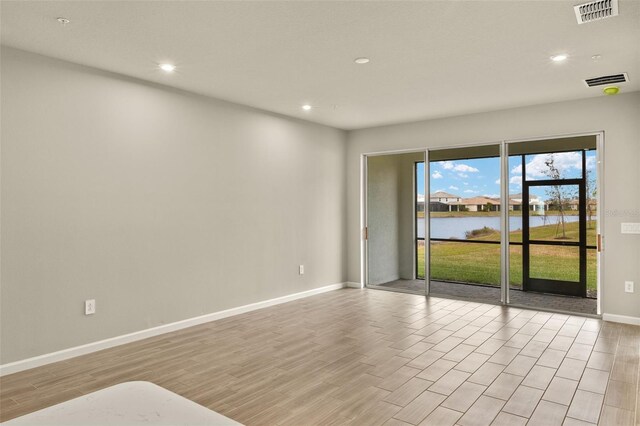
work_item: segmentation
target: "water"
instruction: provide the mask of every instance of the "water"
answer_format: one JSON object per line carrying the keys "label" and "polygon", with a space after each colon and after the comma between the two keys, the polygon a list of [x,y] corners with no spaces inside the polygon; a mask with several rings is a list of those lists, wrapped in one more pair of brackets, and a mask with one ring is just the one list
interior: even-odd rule
{"label": "water", "polygon": [[[431,238],[448,238],[465,239],[465,232],[480,229],[486,226],[500,231],[500,217],[496,216],[490,217],[457,217],[431,218]],[[560,217],[556,215],[549,215],[547,216],[530,216],[530,226],[533,227],[559,223]],[[511,232],[522,228],[522,216],[509,216],[509,228]],[[424,238],[424,220],[420,219],[417,225],[418,237]],[[565,216],[565,222],[577,222],[580,217],[576,216]]]}

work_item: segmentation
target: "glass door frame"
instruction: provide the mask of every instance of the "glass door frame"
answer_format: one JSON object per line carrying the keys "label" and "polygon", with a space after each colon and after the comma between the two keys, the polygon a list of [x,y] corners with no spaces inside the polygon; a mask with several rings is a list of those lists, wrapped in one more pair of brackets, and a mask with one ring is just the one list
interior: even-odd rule
{"label": "glass door frame", "polygon": [[510,303],[509,286],[510,281],[509,206],[509,148],[510,144],[586,136],[594,136],[596,140],[596,149],[597,177],[596,182],[597,192],[595,198],[597,205],[597,210],[595,215],[597,240],[596,260],[597,266],[597,279],[596,283],[597,297],[597,315],[601,315],[602,311],[601,302],[603,295],[602,281],[604,276],[604,210],[604,132],[600,131],[536,137],[530,137],[518,139],[505,139],[498,142],[493,142],[463,145],[452,145],[419,149],[393,150],[360,154],[361,165],[360,186],[360,205],[361,261],[360,288],[365,288],[368,280],[367,249],[367,157],[372,156],[420,152],[424,152],[425,170],[424,176],[425,194],[425,212],[424,219],[425,235],[425,297],[430,294],[430,253],[429,246],[426,242],[430,239],[430,216],[427,199],[430,186],[430,162],[429,153],[436,150],[500,144],[500,175],[501,183],[500,187],[501,201],[500,209],[501,227],[501,293],[500,302],[504,305],[529,308]]}
{"label": "glass door frame", "polygon": [[[501,155],[502,166],[501,171],[501,195],[502,203],[501,207],[502,213],[502,276],[503,304],[528,309],[532,307],[514,304],[510,303],[509,291],[510,275],[509,224],[508,207],[509,185],[509,148],[510,144],[551,140],[577,137],[592,136],[596,138],[596,186],[597,190],[595,198],[597,209],[595,216],[597,244],[596,249],[596,315],[600,316],[602,312],[601,302],[603,295],[602,283],[604,275],[604,210],[604,131],[595,132],[578,133],[504,140],[502,144]],[[576,314],[573,312],[565,312],[569,314]],[[558,151],[562,151],[561,147]]]}
{"label": "glass door frame", "polygon": [[[437,151],[469,150],[468,156],[460,157],[452,157],[449,161],[471,161],[481,159],[498,158],[501,165],[502,159],[502,142],[488,142],[469,145],[458,145],[445,147],[429,148],[429,152],[434,154],[430,158],[439,158]],[[425,245],[430,248],[432,242],[439,242],[447,244],[452,243],[501,245],[502,241],[485,241],[481,240],[469,241],[452,238],[435,238],[430,233],[425,235]],[[502,289],[502,265],[500,262],[500,300],[491,300],[490,303],[504,303],[504,299]],[[431,176],[431,168],[432,162],[437,162],[441,160],[431,160],[425,167],[425,174]],[[485,152],[477,152],[483,151],[493,148],[497,150],[497,155],[489,155]],[[428,213],[424,216],[430,225],[431,213],[431,209],[429,205]],[[473,283],[457,282],[460,284],[474,285]],[[502,204],[500,204],[500,218],[502,215]],[[431,267],[431,255],[427,260]],[[430,284],[431,276],[429,274],[427,282]],[[443,281],[447,282],[456,283],[455,281]],[[430,188],[424,192],[430,192]],[[499,259],[502,260],[502,252]],[[425,272],[425,279],[427,278]]]}
{"label": "glass door frame", "polygon": [[[424,161],[428,163],[428,149],[411,149],[366,153],[360,155],[361,170],[360,181],[360,223],[361,261],[360,288],[373,288],[381,290],[423,295],[428,297],[429,293],[429,280],[427,279],[429,272],[429,246],[425,244],[424,258],[425,267],[424,292],[418,292],[369,284],[369,266],[368,262],[369,256],[368,241],[369,243],[368,218],[368,201],[367,197],[368,189],[368,157],[380,156],[397,155],[416,153],[422,153],[424,157]],[[425,210],[427,210],[427,193],[429,186],[429,175],[425,167],[424,179],[425,195]],[[416,216],[416,208],[417,200],[414,200],[413,219],[414,230],[413,235],[417,235],[417,223],[419,219]],[[424,220],[425,240],[429,234],[429,228],[428,213],[425,212]],[[417,280],[417,263],[413,268],[415,276]],[[416,177],[414,175],[414,186],[417,182]],[[414,237],[413,246],[416,247],[416,241]],[[412,257],[417,260],[417,256]],[[413,192],[415,194],[415,186]]]}
{"label": "glass door frame", "polygon": [[[585,154],[582,150],[582,177],[575,179],[528,181],[524,178],[522,196],[523,202],[527,201],[527,208],[522,208],[522,233],[523,291],[534,291],[584,297],[587,295],[587,265],[586,218],[586,181],[585,177],[586,169]],[[578,185],[578,241],[564,242],[532,240],[530,234],[530,212],[528,204],[530,187],[543,186],[575,186]],[[578,247],[579,262],[578,266],[579,278],[577,282],[556,280],[545,278],[531,277],[531,245],[545,245],[571,247]],[[526,165],[523,165],[523,176],[526,176]]]}

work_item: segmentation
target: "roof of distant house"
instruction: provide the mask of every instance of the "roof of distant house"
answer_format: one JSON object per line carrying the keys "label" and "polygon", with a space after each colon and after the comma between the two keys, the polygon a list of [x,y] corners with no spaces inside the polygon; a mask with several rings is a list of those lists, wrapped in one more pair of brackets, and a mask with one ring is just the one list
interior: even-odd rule
{"label": "roof of distant house", "polygon": [[430,194],[430,198],[461,198],[460,196],[452,194],[442,191],[438,191],[434,193],[432,193]]}
{"label": "roof of distant house", "polygon": [[[518,193],[516,194],[510,194],[509,197],[510,200],[517,200],[521,201],[523,197],[523,195],[522,193]],[[537,201],[535,202],[539,201],[539,197],[536,195],[530,194],[529,199],[530,202]]]}
{"label": "roof of distant house", "polygon": [[483,196],[477,196],[479,197],[464,198],[460,200],[462,201],[451,203],[449,204],[460,205],[487,205],[485,204],[499,205],[501,200],[487,197]]}

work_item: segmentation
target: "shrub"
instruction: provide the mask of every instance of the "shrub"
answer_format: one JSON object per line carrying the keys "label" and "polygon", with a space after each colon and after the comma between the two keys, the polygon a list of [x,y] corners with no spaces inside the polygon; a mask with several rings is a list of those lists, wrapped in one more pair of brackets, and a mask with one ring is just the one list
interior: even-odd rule
{"label": "shrub", "polygon": [[484,226],[483,228],[471,230],[472,231],[466,231],[465,234],[466,239],[471,239],[489,235],[496,233],[500,232],[499,231],[490,227]]}

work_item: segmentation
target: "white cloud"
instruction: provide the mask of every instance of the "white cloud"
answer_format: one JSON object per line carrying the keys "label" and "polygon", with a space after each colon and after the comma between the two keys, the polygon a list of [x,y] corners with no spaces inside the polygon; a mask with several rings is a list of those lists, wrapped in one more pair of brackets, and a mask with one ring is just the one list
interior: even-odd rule
{"label": "white cloud", "polygon": [[482,196],[489,198],[498,198],[501,196],[498,194],[485,194]]}
{"label": "white cloud", "polygon": [[446,170],[449,170],[454,168],[454,163],[450,161],[440,161],[439,163],[442,168]]}
{"label": "white cloud", "polygon": [[466,186],[470,184],[468,182],[464,182],[462,183]]}
{"label": "white cloud", "polygon": [[509,183],[515,186],[520,187],[522,184],[522,177],[520,176],[512,176],[509,181]]}
{"label": "white cloud", "polygon": [[479,191],[469,190],[465,190],[464,193],[476,193]]}
{"label": "white cloud", "polygon": [[460,189],[456,186],[452,185],[448,188],[453,190],[457,190]]}
{"label": "white cloud", "polygon": [[463,173],[458,173],[458,176],[462,178],[468,178],[469,176],[467,174]]}
{"label": "white cloud", "polygon": [[[582,168],[582,156],[580,152],[573,152],[546,154],[539,154],[532,156],[530,160],[526,165],[526,175],[527,180],[545,179],[550,179],[550,169],[547,163],[550,159],[553,159],[554,166],[560,173],[563,178],[570,178],[579,176]],[[522,164],[511,168],[511,175],[522,175]],[[588,158],[587,167],[589,167],[590,163]]]}
{"label": "white cloud", "polygon": [[477,168],[469,166],[465,164],[458,164],[453,167],[453,168],[455,171],[462,172],[467,172],[472,173],[479,172],[479,170]]}
{"label": "white cloud", "polygon": [[495,182],[495,184],[500,185],[500,179],[497,179]]}
{"label": "white cloud", "polygon": [[451,161],[441,161],[438,163],[444,170],[452,170],[458,172],[474,173],[480,171],[476,168],[463,163],[457,164]]}
{"label": "white cloud", "polygon": [[432,178],[437,179],[439,179],[443,177],[441,173],[439,171],[435,171],[432,175]]}

